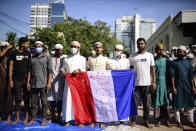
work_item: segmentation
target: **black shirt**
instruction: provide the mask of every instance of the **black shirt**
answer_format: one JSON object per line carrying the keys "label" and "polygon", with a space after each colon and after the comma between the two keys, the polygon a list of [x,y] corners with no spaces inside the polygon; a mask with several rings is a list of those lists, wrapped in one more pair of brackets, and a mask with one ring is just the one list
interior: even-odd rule
{"label": "black shirt", "polygon": [[27,78],[28,71],[30,68],[30,64],[31,56],[29,52],[27,51],[22,52],[18,52],[18,50],[13,51],[10,55],[10,60],[13,60],[13,79],[20,80],[26,80]]}

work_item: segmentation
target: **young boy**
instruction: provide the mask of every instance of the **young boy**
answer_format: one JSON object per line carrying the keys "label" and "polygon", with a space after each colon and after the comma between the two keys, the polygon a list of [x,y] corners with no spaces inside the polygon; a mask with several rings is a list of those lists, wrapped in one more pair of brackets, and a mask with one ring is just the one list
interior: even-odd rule
{"label": "young boy", "polygon": [[30,62],[31,58],[30,54],[27,50],[29,46],[29,43],[27,38],[25,37],[21,37],[19,40],[19,48],[11,53],[10,57],[9,68],[9,86],[14,89],[15,99],[15,100],[16,120],[11,124],[16,124],[19,122],[20,118],[21,105],[21,101],[24,100],[25,109],[26,117],[24,121],[23,120],[23,124],[27,124],[28,120],[28,114],[30,102],[30,98],[29,93],[26,88],[27,77],[30,66]]}

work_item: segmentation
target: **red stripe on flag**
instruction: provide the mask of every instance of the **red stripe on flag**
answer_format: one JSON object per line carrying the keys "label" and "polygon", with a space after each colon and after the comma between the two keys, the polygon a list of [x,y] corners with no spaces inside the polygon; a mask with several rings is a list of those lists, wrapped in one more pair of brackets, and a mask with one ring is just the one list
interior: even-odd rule
{"label": "red stripe on flag", "polygon": [[68,83],[69,87],[71,91],[73,106],[74,110],[75,124],[77,124],[82,123],[80,124],[96,122],[96,116],[95,109],[94,105],[89,81],[87,72],[82,72],[76,75],[69,73],[66,76]]}

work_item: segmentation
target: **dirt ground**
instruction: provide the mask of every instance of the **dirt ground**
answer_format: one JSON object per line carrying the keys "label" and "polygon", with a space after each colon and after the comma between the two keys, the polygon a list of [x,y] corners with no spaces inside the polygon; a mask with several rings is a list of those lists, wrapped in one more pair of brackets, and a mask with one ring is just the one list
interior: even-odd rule
{"label": "dirt ground", "polygon": [[[168,127],[163,124],[165,124],[163,120],[162,123],[161,127],[157,128],[159,127],[155,127],[155,123],[153,115],[154,111],[152,109],[150,112],[150,122],[153,126],[153,128],[151,129],[146,128],[144,125],[144,121],[142,115],[143,117],[143,110],[141,106],[139,107],[138,108],[138,112],[137,123],[136,127],[144,130],[145,131],[182,131],[182,129],[178,128],[176,125],[175,117],[173,111],[171,111],[171,117],[170,122],[172,125],[171,129],[170,127],[169,129]],[[184,126],[184,130],[187,131],[196,131],[196,129],[193,128],[188,125],[188,119],[187,114],[186,112],[181,115],[181,120]],[[195,117],[195,121],[196,119],[196,114],[194,115]]]}

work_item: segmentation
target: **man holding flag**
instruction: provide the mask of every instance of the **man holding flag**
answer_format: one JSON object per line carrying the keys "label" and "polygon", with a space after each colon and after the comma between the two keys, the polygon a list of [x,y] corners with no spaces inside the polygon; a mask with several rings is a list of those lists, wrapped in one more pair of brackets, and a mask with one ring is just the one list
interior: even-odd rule
{"label": "man holding flag", "polygon": [[[116,70],[121,70],[130,69],[130,64],[129,60],[123,57],[122,58],[123,49],[123,45],[119,44],[118,43],[115,47],[114,54],[114,56],[111,60],[112,64],[114,65]],[[120,121],[120,125],[121,124],[125,123],[122,121],[126,121],[130,120],[127,118],[125,119]]]}
{"label": "man holding flag", "polygon": [[[61,74],[62,72],[65,76],[68,73],[72,73],[74,75],[78,74],[80,72],[85,72],[86,70],[86,61],[85,57],[81,56],[80,53],[80,47],[81,47],[79,42],[77,41],[72,41],[70,44],[71,51],[71,55],[70,55],[64,59],[63,66],[61,69]],[[63,105],[62,109],[63,115],[63,119],[66,123],[65,125],[67,128],[70,124],[70,121],[73,120],[74,120],[74,112],[72,102],[72,98],[70,88],[68,84],[68,82],[66,78],[65,80],[65,84],[63,96]],[[79,127],[84,127],[84,123],[79,123]]]}
{"label": "man holding flag", "polygon": [[[115,67],[113,66],[111,61],[106,57],[105,57],[102,55],[103,51],[102,43],[100,42],[96,42],[95,45],[96,56],[90,57],[88,59],[88,66],[90,70],[91,71],[102,70],[106,70],[107,68],[111,69],[115,69]],[[99,127],[101,128],[105,128],[104,124],[102,123],[100,123]],[[93,128],[95,124],[93,122],[90,126],[89,124],[89,128]]]}
{"label": "man holding flag", "polygon": [[[71,100],[73,104],[74,116],[75,124],[80,124],[79,126],[84,123],[91,123],[88,127],[93,128],[96,122],[100,122],[99,128],[105,128],[103,123],[107,123],[115,121],[119,121],[129,117],[133,115],[137,115],[137,110],[134,95],[133,88],[135,84],[135,78],[134,74],[132,70],[106,70],[109,66],[109,69],[114,69],[114,68],[108,58],[102,56],[102,50],[103,52],[102,44],[99,42],[95,44],[96,50],[96,56],[89,57],[89,61],[88,67],[89,65],[91,71],[76,73],[78,74],[70,73],[66,73],[66,81],[69,86],[68,86],[71,93],[71,97],[70,102]],[[69,126],[69,123],[65,124]],[[70,107],[72,105],[67,105]],[[76,63],[80,61],[74,62]]]}

